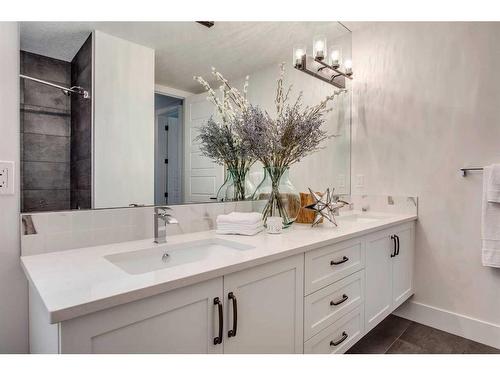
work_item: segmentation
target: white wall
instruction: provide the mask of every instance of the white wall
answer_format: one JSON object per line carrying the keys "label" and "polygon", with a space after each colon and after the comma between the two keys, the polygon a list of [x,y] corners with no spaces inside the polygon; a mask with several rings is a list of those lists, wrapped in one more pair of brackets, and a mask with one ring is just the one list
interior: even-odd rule
{"label": "white wall", "polygon": [[28,351],[28,306],[27,283],[19,263],[20,250],[19,227],[20,198],[19,171],[20,159],[19,112],[19,31],[17,22],[0,22],[0,82],[0,160],[15,161],[16,165],[15,178],[15,195],[0,196],[0,340],[0,353],[24,353]]}
{"label": "white wall", "polygon": [[[485,328],[482,340],[500,347],[500,270],[481,266],[480,234],[482,173],[472,173],[464,179],[457,170],[464,166],[480,166],[500,161],[500,74],[499,23],[384,23],[353,31],[354,92],[352,174],[354,183],[358,174],[365,175],[365,189],[356,189],[353,183],[353,192],[388,193],[399,195],[417,195],[419,199],[419,219],[416,232],[416,293],[406,315],[466,336],[472,336],[467,327],[477,323]],[[438,322],[439,309],[445,310],[442,322]]]}
{"label": "white wall", "polygon": [[94,94],[94,193],[93,200],[95,208],[125,206],[132,203],[143,204],[154,204],[154,89],[154,50],[125,40],[96,31],[95,33]]}

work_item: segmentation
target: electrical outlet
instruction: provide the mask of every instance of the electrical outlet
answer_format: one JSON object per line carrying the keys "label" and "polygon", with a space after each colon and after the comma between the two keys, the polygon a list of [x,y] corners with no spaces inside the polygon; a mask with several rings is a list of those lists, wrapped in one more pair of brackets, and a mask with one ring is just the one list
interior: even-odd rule
{"label": "electrical outlet", "polygon": [[14,195],[14,162],[8,161],[0,161],[0,195]]}

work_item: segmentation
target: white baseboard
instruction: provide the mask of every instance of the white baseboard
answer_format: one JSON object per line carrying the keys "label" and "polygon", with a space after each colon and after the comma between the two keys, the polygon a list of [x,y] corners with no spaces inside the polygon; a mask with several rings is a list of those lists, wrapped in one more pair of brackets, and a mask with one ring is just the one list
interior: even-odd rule
{"label": "white baseboard", "polygon": [[393,312],[393,314],[416,322],[460,336],[475,341],[500,349],[500,325],[487,322],[421,303],[409,300]]}

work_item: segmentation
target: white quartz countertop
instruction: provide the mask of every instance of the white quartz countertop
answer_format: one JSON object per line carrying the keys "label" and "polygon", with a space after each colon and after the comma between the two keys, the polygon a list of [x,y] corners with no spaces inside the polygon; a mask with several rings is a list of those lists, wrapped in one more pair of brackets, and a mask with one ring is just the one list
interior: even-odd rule
{"label": "white quartz countertop", "polygon": [[196,262],[136,275],[130,275],[103,257],[107,255],[163,246],[154,244],[152,239],[126,242],[21,257],[22,266],[32,286],[36,289],[48,312],[50,322],[55,323],[74,318],[87,314],[221,276],[244,269],[341,241],[416,219],[416,215],[400,214],[380,214],[380,219],[373,222],[351,222],[340,220],[338,228],[327,224],[313,228],[309,225],[295,224],[278,235],[263,232],[254,236],[218,235],[213,231],[199,232],[168,237],[168,245],[198,240],[220,238],[253,246],[253,249],[242,251],[230,257],[203,260]]}

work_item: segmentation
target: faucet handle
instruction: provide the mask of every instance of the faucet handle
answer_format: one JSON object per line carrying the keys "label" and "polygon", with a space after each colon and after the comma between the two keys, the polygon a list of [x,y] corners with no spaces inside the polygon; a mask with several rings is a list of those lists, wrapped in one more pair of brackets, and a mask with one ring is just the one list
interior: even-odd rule
{"label": "faucet handle", "polygon": [[172,208],[168,206],[155,206],[154,209],[155,213],[160,213],[158,212],[163,211],[165,212],[169,210],[172,210]]}

